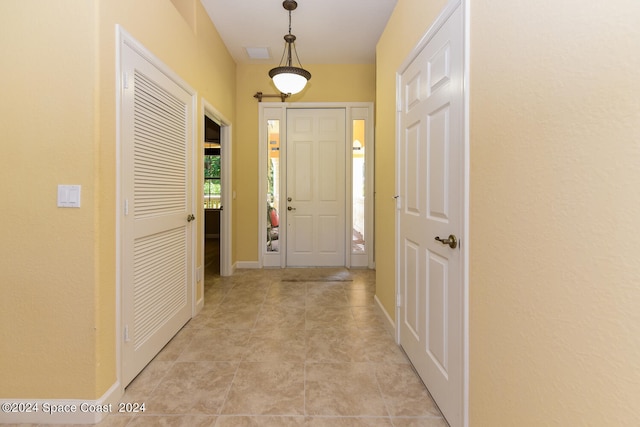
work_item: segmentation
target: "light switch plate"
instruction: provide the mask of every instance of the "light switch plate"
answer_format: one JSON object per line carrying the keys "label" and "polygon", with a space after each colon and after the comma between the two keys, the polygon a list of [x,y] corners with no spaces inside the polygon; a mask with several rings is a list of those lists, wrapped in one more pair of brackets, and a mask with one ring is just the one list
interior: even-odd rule
{"label": "light switch plate", "polygon": [[65,208],[79,208],[81,204],[81,185],[58,185],[58,189],[57,206]]}

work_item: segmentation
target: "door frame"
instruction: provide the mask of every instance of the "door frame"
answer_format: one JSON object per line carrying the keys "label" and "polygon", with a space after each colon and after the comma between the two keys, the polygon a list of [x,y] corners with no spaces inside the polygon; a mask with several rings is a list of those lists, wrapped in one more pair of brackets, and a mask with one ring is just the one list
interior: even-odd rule
{"label": "door frame", "polygon": [[[400,79],[402,74],[458,7],[462,7],[463,19],[463,114],[463,140],[462,144],[463,158],[462,171],[463,193],[461,210],[463,234],[459,243],[462,258],[461,262],[462,310],[462,346],[463,350],[462,383],[463,396],[462,421],[464,427],[469,427],[469,246],[470,168],[469,107],[470,21],[470,0],[449,0],[438,16],[404,60],[396,72],[396,107],[395,151],[396,159],[395,194],[399,195],[400,185],[400,144],[402,131],[399,126],[401,110],[401,90]],[[395,211],[395,288],[396,296],[395,327],[396,343],[400,346],[400,297],[401,293],[400,272],[400,217],[398,207]]]}
{"label": "door frame", "polygon": [[[316,102],[308,103],[298,102],[294,103],[288,102],[259,102],[259,119],[258,125],[259,133],[259,167],[258,172],[259,206],[267,206],[266,191],[266,172],[267,154],[265,149],[267,142],[263,124],[270,119],[280,120],[280,140],[286,142],[281,144],[280,153],[281,174],[280,179],[280,194],[286,194],[286,144],[287,139],[286,130],[287,109],[346,109],[345,137],[347,142],[345,149],[346,167],[345,218],[346,222],[345,235],[345,267],[375,268],[374,237],[374,156],[375,144],[373,123],[374,119],[373,102],[342,102],[334,103]],[[365,160],[366,185],[365,232],[367,239],[365,254],[352,254],[351,247],[352,237],[350,232],[353,220],[351,207],[353,198],[352,191],[352,144],[350,140],[353,133],[353,120],[362,119],[366,120],[365,132],[366,142],[368,148]],[[280,245],[278,253],[266,253],[267,243],[266,231],[267,215],[266,209],[260,209],[258,217],[258,229],[260,234],[258,268],[269,267],[286,268],[286,227],[280,230]],[[287,224],[287,211],[280,206],[279,217],[280,224]]]}
{"label": "door frame", "polygon": [[[230,123],[222,114],[203,98],[202,101],[202,109],[200,117],[208,117],[220,126],[221,164],[221,204],[223,208],[220,212],[220,276],[230,276],[233,272],[231,260],[232,241],[231,237],[232,219],[232,150],[231,143],[232,127]],[[200,203],[201,209],[198,210],[202,219],[199,229],[201,233],[199,237],[203,248],[200,260],[200,265],[198,273],[198,278],[201,282],[202,289],[204,285],[204,225],[205,212],[204,203]],[[204,182],[203,169],[199,168],[198,176],[196,182],[200,183]],[[202,190],[198,195],[198,201],[202,196]],[[203,123],[203,136],[204,134],[204,121]]]}
{"label": "door frame", "polygon": [[[191,123],[192,131],[191,148],[193,169],[191,178],[194,184],[192,190],[195,193],[191,199],[191,211],[196,212],[196,202],[202,197],[195,184],[197,157],[197,116],[196,112],[197,94],[182,78],[130,34],[121,25],[116,24],[115,28],[116,44],[116,61],[115,90],[116,101],[115,170],[116,192],[115,205],[115,268],[116,272],[115,281],[115,335],[116,383],[121,396],[127,384],[123,384],[123,366],[124,350],[123,341],[125,337],[124,324],[122,271],[123,273],[123,235],[122,216],[124,212],[125,205],[122,192],[122,176],[123,172],[122,161],[122,108],[123,98],[122,87],[125,82],[123,62],[123,51],[126,46],[130,47],[183,89],[192,95],[193,108],[193,118]],[[197,240],[195,227],[191,227],[191,261],[188,266],[191,273],[191,302],[190,300],[192,316],[196,307],[196,270]]]}

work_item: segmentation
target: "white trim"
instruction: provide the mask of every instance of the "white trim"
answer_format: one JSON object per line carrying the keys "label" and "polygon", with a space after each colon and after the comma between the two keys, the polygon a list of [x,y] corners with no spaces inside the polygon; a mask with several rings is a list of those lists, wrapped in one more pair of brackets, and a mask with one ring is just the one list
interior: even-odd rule
{"label": "white trim", "polygon": [[[123,328],[122,315],[122,282],[121,278],[122,274],[122,232],[121,215],[123,211],[123,207],[121,202],[122,196],[122,178],[121,180],[122,168],[121,160],[122,156],[122,126],[121,122],[122,108],[122,56],[123,38],[125,38],[127,33],[117,24],[115,28],[116,49],[115,72],[116,117],[115,115],[116,132],[115,139],[115,179],[116,183],[115,194],[115,308],[115,344],[116,374],[117,384],[119,384],[122,377],[122,338]],[[120,385],[120,396],[124,395],[124,386]]]}
{"label": "white trim", "polygon": [[196,301],[193,312],[193,317],[195,317],[204,307],[204,292],[201,297],[198,299]]}
{"label": "white trim", "polygon": [[469,330],[470,321],[469,314],[469,308],[470,296],[469,292],[470,284],[469,268],[470,252],[470,186],[471,182],[470,175],[470,100],[470,26],[471,0],[462,0],[464,20],[464,30],[463,47],[464,51],[463,80],[463,89],[464,143],[463,147],[464,153],[464,165],[463,228],[466,238],[462,245],[463,259],[463,363],[463,427],[469,427],[469,385],[470,381],[469,350],[470,337]]}
{"label": "white trim", "polygon": [[[221,178],[222,190],[221,201],[223,209],[220,213],[220,231],[221,235],[220,246],[220,272],[221,276],[229,276],[234,272],[231,264],[232,242],[231,235],[232,231],[232,175],[232,144],[231,140],[232,128],[230,121],[225,118],[222,114],[203,98],[201,117],[207,116],[221,127],[220,131],[221,145]],[[202,203],[201,209],[202,218],[205,218],[204,207]],[[202,256],[202,265],[204,265],[204,250]],[[201,228],[204,230],[204,220]],[[203,179],[197,182],[203,182]]]}
{"label": "white trim", "polygon": [[237,269],[259,269],[263,267],[258,263],[259,262],[254,261],[239,261],[234,264],[234,271]]}
{"label": "white trim", "polygon": [[345,161],[345,224],[343,240],[345,249],[344,264],[346,268],[352,268],[352,249],[353,205],[353,162],[352,158],[353,154],[353,108],[347,108],[345,111],[345,145],[343,154]]}
{"label": "white trim", "polygon": [[385,328],[389,331],[398,344],[398,337],[396,333],[396,325],[393,319],[389,314],[379,299],[376,294],[374,297],[375,304],[379,311],[384,317],[387,321]]}
{"label": "white trim", "polygon": [[[126,31],[123,27],[116,23],[117,39],[117,61],[120,61],[121,44],[125,44],[135,51],[135,52],[158,68],[161,72],[190,95],[196,95],[197,93],[193,88],[176,73],[162,61]],[[119,72],[120,63],[118,62],[115,64]]]}
{"label": "white trim", "polygon": [[[198,149],[199,145],[197,139],[197,125],[198,121],[197,110],[197,92],[186,90],[191,96],[192,110],[191,139],[190,143],[192,172],[191,173],[191,207],[190,211],[194,214],[198,213],[197,206],[198,196],[197,187],[199,173],[198,164]],[[199,275],[197,270],[197,242],[198,230],[195,224],[190,227],[191,241],[191,253],[189,269],[190,273],[191,295],[191,315],[192,319],[199,311],[198,308],[197,293],[198,279]],[[161,67],[157,67],[162,71],[165,72]]]}
{"label": "white trim", "polygon": [[[2,405],[17,405],[17,408],[30,408],[31,412],[10,412],[0,411],[0,424],[96,424],[100,422],[109,414],[118,412],[118,403],[122,395],[120,383],[116,382],[99,398],[95,400],[63,399],[2,399]],[[52,413],[52,409],[62,408],[66,410]]]}
{"label": "white trim", "polygon": [[[461,242],[462,260],[462,320],[462,344],[463,348],[462,385],[463,392],[462,403],[462,427],[469,427],[469,270],[470,202],[470,152],[469,119],[470,105],[469,101],[470,51],[469,45],[470,39],[470,0],[450,0],[417,44],[407,56],[396,72],[396,128],[395,132],[396,168],[396,196],[399,192],[400,170],[399,143],[401,137],[398,116],[402,109],[400,85],[400,77],[418,55],[458,7],[462,7],[462,12],[464,17],[463,54],[463,148],[464,175],[463,180],[462,218],[463,234]],[[395,230],[396,234],[395,245],[395,289],[396,295],[400,292],[399,249],[400,228],[398,210],[395,209]],[[400,309],[396,307],[395,326],[396,342],[400,345]]]}
{"label": "white trim", "polygon": [[[401,75],[435,35],[446,22],[450,16],[454,13],[457,8],[461,4],[463,0],[450,0],[441,12],[416,45],[407,56],[396,72],[397,76]],[[399,94],[397,94],[397,98],[400,102]],[[399,101],[398,103],[398,108],[400,106]]]}

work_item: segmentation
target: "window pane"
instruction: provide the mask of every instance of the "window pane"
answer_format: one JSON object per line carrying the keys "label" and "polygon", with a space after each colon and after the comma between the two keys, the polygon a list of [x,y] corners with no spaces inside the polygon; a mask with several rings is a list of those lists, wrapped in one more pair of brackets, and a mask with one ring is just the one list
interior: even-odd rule
{"label": "window pane", "polygon": [[206,209],[219,209],[221,205],[220,198],[221,194],[220,175],[220,154],[205,154],[204,158],[205,162],[204,177],[205,177],[204,188],[204,203]]}
{"label": "window pane", "polygon": [[365,119],[353,120],[353,126],[352,179],[353,186],[352,191],[353,199],[352,216],[353,220],[352,245],[352,253],[365,253],[365,153]]}
{"label": "window pane", "polygon": [[279,252],[279,232],[280,188],[280,120],[267,120],[267,127],[268,136],[267,141],[267,193],[267,252]]}

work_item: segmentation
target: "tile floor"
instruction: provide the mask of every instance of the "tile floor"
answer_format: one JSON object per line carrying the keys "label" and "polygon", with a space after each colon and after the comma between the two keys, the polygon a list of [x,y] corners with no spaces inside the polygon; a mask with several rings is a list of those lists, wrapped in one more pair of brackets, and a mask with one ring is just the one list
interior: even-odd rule
{"label": "tile floor", "polygon": [[287,269],[283,270],[242,270],[230,277],[208,276],[205,282],[205,306],[199,315],[188,323],[127,388],[122,402],[145,402],[145,413],[134,416],[109,415],[100,426],[210,426],[214,427],[261,426],[349,427],[353,426],[398,427],[420,426],[443,427],[447,425],[403,353],[395,344],[374,301],[375,275],[374,271],[335,269]]}

